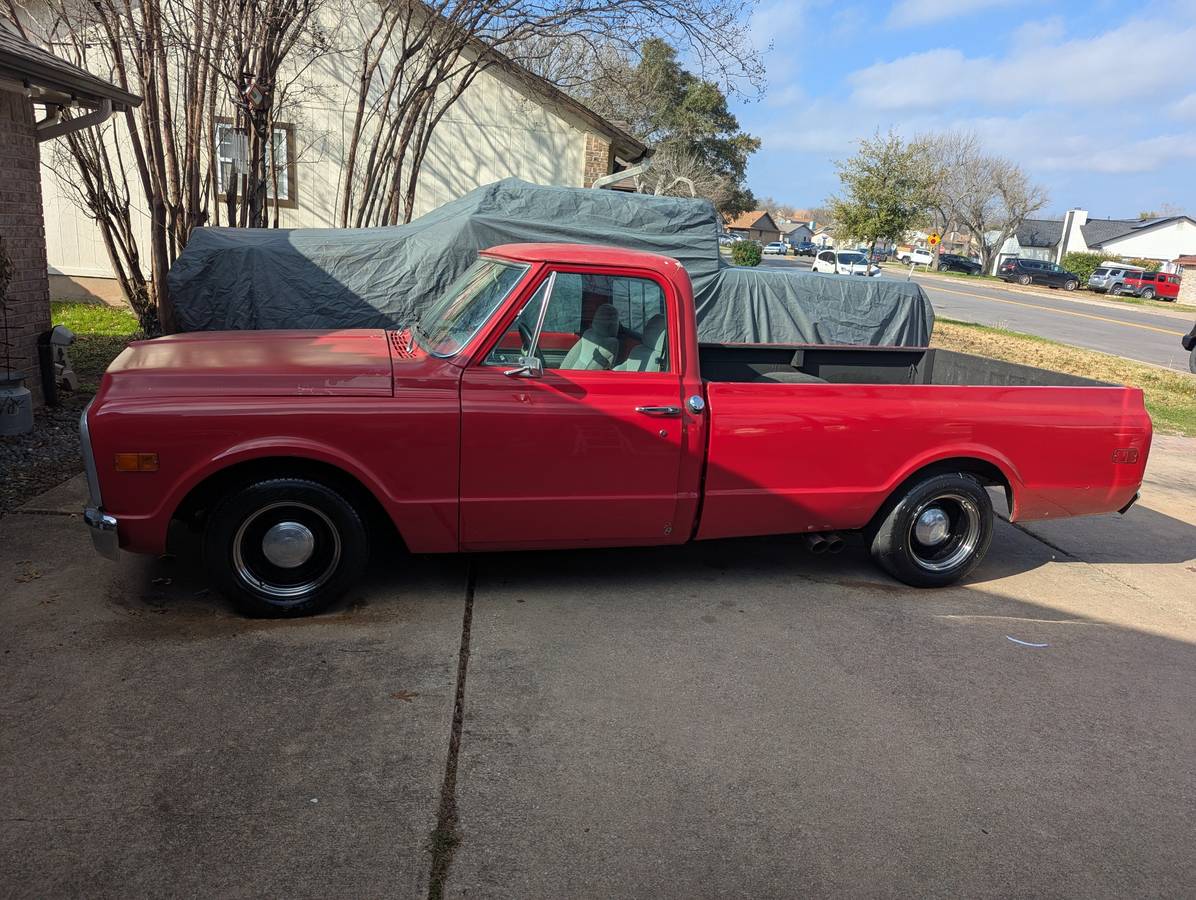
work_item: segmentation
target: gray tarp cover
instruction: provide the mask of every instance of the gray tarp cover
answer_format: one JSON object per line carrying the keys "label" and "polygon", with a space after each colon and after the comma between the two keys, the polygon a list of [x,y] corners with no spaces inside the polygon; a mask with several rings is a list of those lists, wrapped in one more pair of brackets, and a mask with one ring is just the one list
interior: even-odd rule
{"label": "gray tarp cover", "polygon": [[239,329],[393,327],[409,322],[486,248],[505,243],[550,241],[603,244],[656,252],[679,260],[693,281],[701,342],[828,343],[925,346],[933,327],[933,309],[920,287],[913,283],[768,269],[742,269],[726,265],[719,255],[717,214],[708,202],[597,190],[540,186],[509,178],[480,188],[406,225],[369,229],[252,229],[198,228],[167,276],[179,331]]}

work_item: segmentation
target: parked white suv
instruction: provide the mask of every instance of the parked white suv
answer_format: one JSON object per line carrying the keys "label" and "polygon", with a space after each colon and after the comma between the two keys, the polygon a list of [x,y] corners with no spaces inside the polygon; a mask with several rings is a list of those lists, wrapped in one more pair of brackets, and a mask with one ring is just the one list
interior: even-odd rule
{"label": "parked white suv", "polygon": [[919,265],[930,265],[933,261],[933,255],[930,251],[923,248],[914,248],[910,250],[898,250],[895,257],[900,261],[907,263],[913,263]]}
{"label": "parked white suv", "polygon": [[845,251],[823,250],[816,255],[812,271],[833,274],[876,276],[880,274],[880,268],[869,264],[865,255],[858,251]]}

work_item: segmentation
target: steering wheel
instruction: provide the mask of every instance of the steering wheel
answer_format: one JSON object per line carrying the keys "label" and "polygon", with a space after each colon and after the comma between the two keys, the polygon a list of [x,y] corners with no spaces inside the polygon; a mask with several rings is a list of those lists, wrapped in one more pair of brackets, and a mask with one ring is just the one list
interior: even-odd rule
{"label": "steering wheel", "polygon": [[525,356],[530,354],[533,343],[533,334],[531,329],[520,315],[517,319],[517,327],[521,337],[523,354]]}

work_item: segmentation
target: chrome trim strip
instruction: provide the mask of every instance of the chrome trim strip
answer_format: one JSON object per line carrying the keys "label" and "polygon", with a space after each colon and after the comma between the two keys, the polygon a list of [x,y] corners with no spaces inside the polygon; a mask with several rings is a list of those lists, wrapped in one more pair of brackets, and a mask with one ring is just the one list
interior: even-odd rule
{"label": "chrome trim strip", "polygon": [[79,428],[80,432],[81,449],[89,495],[90,504],[97,508],[102,507],[102,500],[100,492],[97,469],[91,444],[87,417],[90,409],[94,402],[94,398],[85,407],[81,415]]}

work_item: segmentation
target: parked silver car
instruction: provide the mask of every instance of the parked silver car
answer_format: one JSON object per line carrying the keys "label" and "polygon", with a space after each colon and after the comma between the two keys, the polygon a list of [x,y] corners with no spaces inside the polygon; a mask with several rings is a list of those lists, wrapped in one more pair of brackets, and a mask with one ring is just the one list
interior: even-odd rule
{"label": "parked silver car", "polygon": [[1111,262],[1105,262],[1093,271],[1088,281],[1088,288],[1098,293],[1110,293],[1116,295],[1128,292],[1125,286],[1125,278],[1140,274],[1145,271],[1140,267]]}

